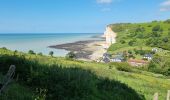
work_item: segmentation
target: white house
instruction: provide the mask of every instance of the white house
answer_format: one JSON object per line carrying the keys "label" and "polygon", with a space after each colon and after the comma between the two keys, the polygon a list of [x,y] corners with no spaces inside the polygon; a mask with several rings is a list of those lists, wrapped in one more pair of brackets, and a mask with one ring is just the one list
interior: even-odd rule
{"label": "white house", "polygon": [[157,48],[153,48],[152,51],[152,52],[156,52],[154,53],[158,52],[158,49]]}
{"label": "white house", "polygon": [[117,55],[117,56],[111,59],[110,58],[111,62],[123,62],[124,61],[124,57],[120,55]]}
{"label": "white house", "polygon": [[144,58],[148,60],[152,60],[153,56],[152,54],[145,54],[143,58]]}

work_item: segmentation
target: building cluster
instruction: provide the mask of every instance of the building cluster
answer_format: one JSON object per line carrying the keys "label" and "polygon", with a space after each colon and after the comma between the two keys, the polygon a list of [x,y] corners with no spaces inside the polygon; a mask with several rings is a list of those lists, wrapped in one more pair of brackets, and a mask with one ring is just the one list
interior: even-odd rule
{"label": "building cluster", "polygon": [[[151,61],[153,58],[153,54],[150,53],[143,55],[142,59],[131,59],[133,58],[128,59],[125,57],[123,53],[115,54],[117,55],[112,55],[108,53],[104,53],[102,58],[101,62],[107,63],[114,62],[121,63],[122,62],[126,62],[133,66],[143,66],[148,64],[150,60]],[[153,47],[152,52],[156,52],[154,53],[161,51],[159,49],[155,48],[154,49]]]}

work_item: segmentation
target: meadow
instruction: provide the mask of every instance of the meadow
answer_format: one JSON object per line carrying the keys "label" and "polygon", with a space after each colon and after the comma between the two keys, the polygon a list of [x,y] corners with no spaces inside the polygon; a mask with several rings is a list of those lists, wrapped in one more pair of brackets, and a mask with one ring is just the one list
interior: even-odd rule
{"label": "meadow", "polygon": [[131,67],[126,64],[113,63],[107,64],[100,63],[79,61],[72,59],[70,59],[55,57],[24,53],[15,51],[11,51],[3,48],[4,49],[0,49],[0,67],[1,79],[5,75],[10,65],[16,65],[16,73],[13,82],[9,84],[6,90],[0,97],[3,100],[35,100],[33,99],[40,100],[56,100],[54,99],[61,100],[152,100],[154,93],[158,92],[160,100],[166,100],[167,89],[168,91],[170,86],[170,81],[168,77],[160,74],[156,74]]}

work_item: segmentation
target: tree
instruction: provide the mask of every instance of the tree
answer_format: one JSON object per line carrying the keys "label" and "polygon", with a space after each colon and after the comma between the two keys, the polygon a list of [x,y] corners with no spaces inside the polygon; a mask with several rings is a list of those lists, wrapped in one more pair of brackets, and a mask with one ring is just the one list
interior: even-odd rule
{"label": "tree", "polygon": [[68,58],[72,59],[76,57],[75,53],[73,52],[69,52],[66,56],[66,58]]}
{"label": "tree", "polygon": [[52,58],[54,53],[53,51],[50,51],[49,54]]}
{"label": "tree", "polygon": [[29,50],[28,53],[29,54],[36,54],[33,50]]}

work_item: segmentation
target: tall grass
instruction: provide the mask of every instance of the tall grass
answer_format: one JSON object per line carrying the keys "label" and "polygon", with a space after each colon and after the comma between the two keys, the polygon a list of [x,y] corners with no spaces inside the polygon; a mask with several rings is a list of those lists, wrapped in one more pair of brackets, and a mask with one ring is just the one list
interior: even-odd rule
{"label": "tall grass", "polygon": [[[16,52],[15,55],[12,51],[0,49],[1,56],[0,57],[0,68],[1,66],[0,72],[5,73],[9,69],[9,65],[13,64],[17,66],[15,80],[13,84],[18,84],[19,86],[24,87],[33,98],[51,100],[55,100],[56,98],[60,100],[80,100],[78,99],[89,100],[139,100],[152,99],[155,92],[160,93],[160,99],[163,100],[166,98],[167,90],[169,90],[170,85],[170,81],[166,77],[162,76],[161,77],[156,74],[144,71],[129,69],[133,71],[116,70],[118,65],[113,63],[111,65],[99,63],[86,62],[82,61],[71,60],[67,60],[64,58],[53,57],[33,55]],[[18,90],[13,90],[9,88],[9,91],[16,91]],[[13,96],[21,96],[15,94]],[[6,91],[7,96],[8,95],[8,91]],[[13,99],[16,100],[18,99]]]}

